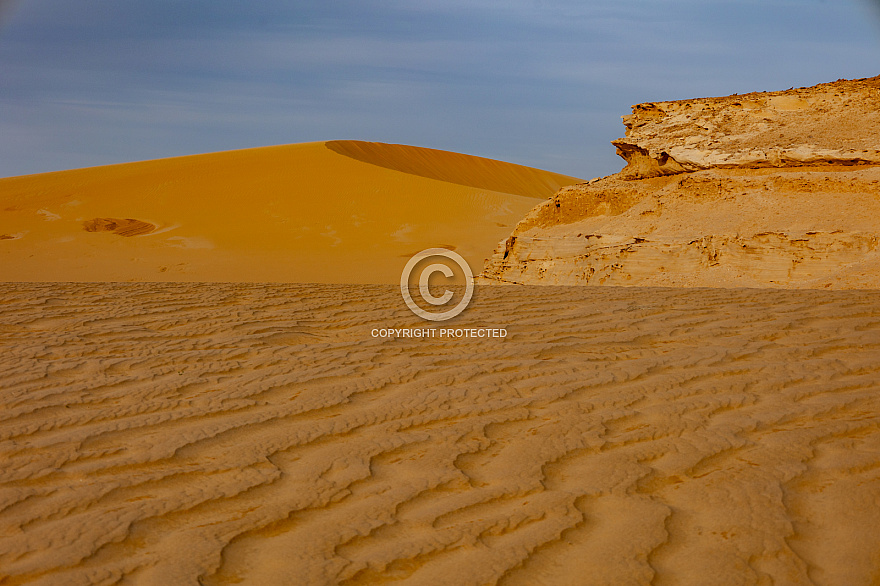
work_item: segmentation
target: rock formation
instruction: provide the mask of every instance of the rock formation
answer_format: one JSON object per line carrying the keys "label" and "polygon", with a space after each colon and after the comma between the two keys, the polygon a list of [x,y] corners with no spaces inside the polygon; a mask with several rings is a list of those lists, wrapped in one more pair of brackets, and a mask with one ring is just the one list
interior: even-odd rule
{"label": "rock formation", "polygon": [[612,141],[628,165],[617,174],[564,188],[528,213],[487,263],[480,282],[546,284],[819,288],[880,288],[880,77],[777,92],[635,105],[632,115],[623,117],[627,137]]}

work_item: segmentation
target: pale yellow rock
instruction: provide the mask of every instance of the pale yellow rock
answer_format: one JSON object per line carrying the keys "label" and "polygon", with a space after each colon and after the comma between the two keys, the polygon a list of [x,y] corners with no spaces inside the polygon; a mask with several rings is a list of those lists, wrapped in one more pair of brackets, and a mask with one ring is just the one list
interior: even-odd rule
{"label": "pale yellow rock", "polygon": [[880,77],[851,81],[843,80],[807,88],[715,98],[649,103],[633,106],[631,115],[623,117],[627,137],[612,142],[629,164],[624,176],[638,178],[713,168],[749,167],[756,168],[832,164],[880,164]]}
{"label": "pale yellow rock", "polygon": [[508,238],[500,243],[481,275],[481,283],[502,283],[730,287],[830,288],[880,288],[880,170],[880,77],[775,93],[639,105],[625,119],[628,138],[613,142],[629,164],[619,174],[564,188],[529,212]]}

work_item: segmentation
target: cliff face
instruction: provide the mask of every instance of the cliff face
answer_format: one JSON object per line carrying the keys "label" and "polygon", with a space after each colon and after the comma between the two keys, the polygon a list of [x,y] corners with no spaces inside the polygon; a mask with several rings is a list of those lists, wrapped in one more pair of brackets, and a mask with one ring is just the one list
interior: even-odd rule
{"label": "cliff face", "polygon": [[561,189],[555,196],[533,209],[498,248],[482,274],[483,282],[559,284],[817,288],[880,288],[880,79],[841,81],[802,89],[719,98],[634,105],[632,115],[623,117],[627,137],[612,142],[628,164],[619,174]]}
{"label": "cliff face", "polygon": [[631,115],[623,117],[627,137],[612,142],[629,165],[623,172],[626,177],[639,178],[716,168],[749,168],[830,165],[880,164],[878,132],[880,128],[880,76],[871,79],[837,82],[779,92],[755,93],[718,98],[640,104],[633,107]]}

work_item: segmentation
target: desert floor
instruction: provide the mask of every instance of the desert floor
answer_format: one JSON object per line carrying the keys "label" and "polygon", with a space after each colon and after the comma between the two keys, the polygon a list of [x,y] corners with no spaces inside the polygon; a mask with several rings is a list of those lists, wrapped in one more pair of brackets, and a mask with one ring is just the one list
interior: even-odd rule
{"label": "desert floor", "polygon": [[203,284],[0,284],[0,584],[358,584],[397,581],[408,584],[869,584],[880,577],[880,291],[793,291],[736,289],[481,287],[466,313],[440,327],[504,327],[504,339],[388,339],[371,337],[373,327],[424,327],[390,286]]}

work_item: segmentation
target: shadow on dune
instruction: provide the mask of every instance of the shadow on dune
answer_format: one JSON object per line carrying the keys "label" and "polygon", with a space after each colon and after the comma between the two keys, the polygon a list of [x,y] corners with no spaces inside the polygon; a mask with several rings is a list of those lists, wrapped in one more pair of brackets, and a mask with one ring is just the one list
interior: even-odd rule
{"label": "shadow on dune", "polygon": [[326,147],[336,153],[367,163],[410,174],[447,182],[499,192],[544,199],[552,196],[560,187],[584,181],[576,178],[532,168],[479,157],[439,150],[402,145],[348,140],[326,141]]}

